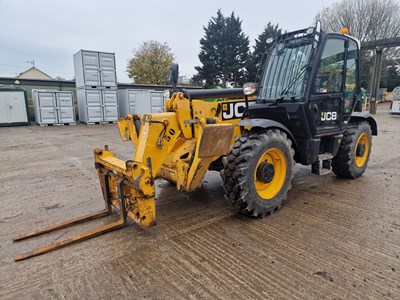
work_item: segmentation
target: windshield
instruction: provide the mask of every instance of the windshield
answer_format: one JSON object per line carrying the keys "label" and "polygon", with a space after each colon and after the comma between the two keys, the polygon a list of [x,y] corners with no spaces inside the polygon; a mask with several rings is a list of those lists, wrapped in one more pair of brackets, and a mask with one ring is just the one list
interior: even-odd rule
{"label": "windshield", "polygon": [[261,88],[259,96],[259,99],[264,100],[297,100],[302,99],[304,92],[306,83],[305,79],[311,54],[313,40],[307,36],[303,38],[288,40],[277,44],[271,49],[261,82]]}

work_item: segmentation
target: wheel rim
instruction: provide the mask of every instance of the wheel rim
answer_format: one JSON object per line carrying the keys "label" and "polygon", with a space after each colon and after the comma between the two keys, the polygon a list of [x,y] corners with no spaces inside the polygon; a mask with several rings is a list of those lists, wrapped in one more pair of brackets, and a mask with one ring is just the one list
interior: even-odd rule
{"label": "wheel rim", "polygon": [[[269,200],[276,196],[282,188],[285,181],[287,166],[285,157],[282,151],[276,148],[269,149],[262,155],[257,164],[254,173],[254,180],[255,188],[259,196],[265,200]],[[266,182],[257,177],[257,170],[266,164],[273,166],[273,177]]]}
{"label": "wheel rim", "polygon": [[368,136],[366,133],[362,133],[359,137],[356,144],[355,151],[355,165],[359,168],[363,167],[366,162],[369,152],[370,145]]}

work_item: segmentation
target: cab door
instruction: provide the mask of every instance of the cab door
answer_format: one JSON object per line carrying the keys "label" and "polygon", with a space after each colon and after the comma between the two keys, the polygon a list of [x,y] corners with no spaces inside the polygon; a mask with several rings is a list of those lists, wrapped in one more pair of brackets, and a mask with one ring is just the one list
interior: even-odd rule
{"label": "cab door", "polygon": [[309,104],[311,126],[315,137],[320,137],[335,134],[341,132],[344,120],[347,119],[345,115],[350,115],[355,95],[357,74],[358,69],[357,60],[358,47],[355,42],[339,35],[333,35],[327,37],[321,54],[320,59],[313,83]]}

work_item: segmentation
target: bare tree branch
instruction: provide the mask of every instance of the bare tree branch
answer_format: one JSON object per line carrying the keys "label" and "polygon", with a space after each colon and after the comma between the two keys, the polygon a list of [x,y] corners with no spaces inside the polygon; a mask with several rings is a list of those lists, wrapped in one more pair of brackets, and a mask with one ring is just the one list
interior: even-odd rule
{"label": "bare tree branch", "polygon": [[349,27],[351,35],[362,41],[372,41],[385,38],[396,37],[400,35],[400,7],[398,2],[394,0],[341,0],[320,11],[315,18],[322,22],[323,29],[336,32],[343,27]]}

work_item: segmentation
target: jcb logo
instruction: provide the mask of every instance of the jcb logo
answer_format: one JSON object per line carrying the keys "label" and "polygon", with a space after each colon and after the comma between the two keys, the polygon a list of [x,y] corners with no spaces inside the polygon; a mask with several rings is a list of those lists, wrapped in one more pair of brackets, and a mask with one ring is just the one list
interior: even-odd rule
{"label": "jcb logo", "polygon": [[326,121],[337,120],[337,112],[321,112],[321,121]]}
{"label": "jcb logo", "polygon": [[242,117],[246,106],[244,102],[230,102],[226,103],[226,102],[222,104],[222,119],[224,120],[228,120],[232,119],[241,118]]}

